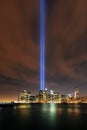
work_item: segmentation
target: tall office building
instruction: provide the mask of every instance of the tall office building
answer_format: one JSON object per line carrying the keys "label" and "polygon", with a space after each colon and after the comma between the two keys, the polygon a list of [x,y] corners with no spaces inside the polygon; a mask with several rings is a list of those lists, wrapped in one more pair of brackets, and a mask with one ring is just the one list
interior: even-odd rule
{"label": "tall office building", "polygon": [[76,100],[80,98],[79,90],[77,86],[74,93],[74,99],[76,99]]}
{"label": "tall office building", "polygon": [[45,102],[43,103],[47,102],[47,89],[43,90],[40,90],[39,93],[39,102]]}
{"label": "tall office building", "polygon": [[26,103],[30,101],[30,97],[31,93],[25,90],[23,90],[18,96],[18,101],[22,103]]}

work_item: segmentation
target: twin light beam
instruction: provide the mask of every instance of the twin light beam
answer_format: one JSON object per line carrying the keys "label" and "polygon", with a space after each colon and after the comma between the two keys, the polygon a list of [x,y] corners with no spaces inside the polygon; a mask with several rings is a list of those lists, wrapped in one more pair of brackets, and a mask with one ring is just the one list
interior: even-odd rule
{"label": "twin light beam", "polygon": [[44,90],[45,88],[45,0],[40,0],[40,90]]}

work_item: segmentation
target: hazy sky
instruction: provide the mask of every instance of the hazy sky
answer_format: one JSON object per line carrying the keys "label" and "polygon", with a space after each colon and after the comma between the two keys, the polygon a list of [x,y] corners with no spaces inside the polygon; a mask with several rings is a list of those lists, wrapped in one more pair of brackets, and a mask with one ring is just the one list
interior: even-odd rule
{"label": "hazy sky", "polygon": [[[46,61],[45,67],[46,71],[46,86],[49,90],[52,89],[61,93],[66,94],[73,92],[76,86],[78,86],[80,91],[81,95],[87,95],[87,0],[46,0],[46,55],[45,53]],[[40,79],[39,75],[40,65],[39,61],[40,55],[39,45],[40,33],[39,34],[40,26],[40,13],[39,8],[40,0],[0,0],[0,100],[11,99],[17,98],[18,93],[22,90],[25,89],[31,92],[31,95],[39,91],[40,85],[39,86]]]}

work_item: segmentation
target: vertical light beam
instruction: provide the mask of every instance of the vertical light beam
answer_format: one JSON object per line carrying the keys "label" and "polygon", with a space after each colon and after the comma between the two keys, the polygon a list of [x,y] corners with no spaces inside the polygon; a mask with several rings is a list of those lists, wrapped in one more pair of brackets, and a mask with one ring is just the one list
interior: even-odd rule
{"label": "vertical light beam", "polygon": [[40,0],[40,90],[44,90],[45,88],[45,0]]}

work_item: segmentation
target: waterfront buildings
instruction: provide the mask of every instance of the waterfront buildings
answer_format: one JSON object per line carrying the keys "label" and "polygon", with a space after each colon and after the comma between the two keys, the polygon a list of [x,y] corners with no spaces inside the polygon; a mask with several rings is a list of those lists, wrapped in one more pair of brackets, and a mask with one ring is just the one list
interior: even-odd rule
{"label": "waterfront buildings", "polygon": [[65,95],[58,92],[53,91],[55,90],[50,90],[48,91],[46,87],[45,90],[39,90],[38,94],[34,96],[30,95],[32,94],[26,90],[21,91],[18,95],[18,102],[21,103],[87,103],[87,96],[81,97],[79,91],[80,90],[76,87],[74,92],[69,93],[71,94]]}
{"label": "waterfront buildings", "polygon": [[26,103],[29,103],[30,101],[30,97],[31,93],[25,90],[21,91],[18,95],[18,102],[22,103],[20,102],[24,103],[22,102]]}

